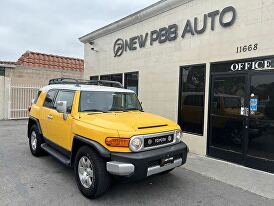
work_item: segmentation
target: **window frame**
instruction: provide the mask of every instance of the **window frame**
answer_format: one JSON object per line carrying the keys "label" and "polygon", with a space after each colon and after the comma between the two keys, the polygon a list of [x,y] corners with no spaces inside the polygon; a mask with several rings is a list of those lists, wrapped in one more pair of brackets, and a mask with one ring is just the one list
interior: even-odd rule
{"label": "window frame", "polygon": [[[189,131],[184,130],[183,132],[187,134],[192,134],[198,136],[204,136],[205,123],[204,118],[205,120],[205,112],[206,110],[205,105],[206,85],[206,76],[207,64],[205,63],[200,63],[202,64],[198,64],[184,65],[179,67],[179,82],[178,105],[177,122],[179,125],[182,120],[183,122],[183,115],[181,111],[183,110],[182,105],[184,100],[183,93],[183,86],[184,82],[183,75],[183,69],[189,67],[203,67],[204,71],[204,83],[203,100],[203,121],[201,127],[202,125],[202,133],[195,132]],[[187,105],[188,107],[192,105]],[[195,108],[195,105],[194,106]]]}

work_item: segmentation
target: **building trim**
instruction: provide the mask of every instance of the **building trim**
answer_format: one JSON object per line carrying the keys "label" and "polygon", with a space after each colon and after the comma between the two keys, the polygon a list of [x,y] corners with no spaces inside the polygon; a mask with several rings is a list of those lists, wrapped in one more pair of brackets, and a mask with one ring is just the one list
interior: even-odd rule
{"label": "building trim", "polygon": [[17,65],[5,64],[0,64],[0,67],[3,68],[15,68],[16,66]]}
{"label": "building trim", "polygon": [[105,36],[123,29],[151,18],[175,8],[192,1],[194,0],[162,0],[160,1],[155,3],[143,9],[132,14],[112,23],[105,26],[81,37],[78,39],[83,43],[87,43],[92,41],[103,36]]}

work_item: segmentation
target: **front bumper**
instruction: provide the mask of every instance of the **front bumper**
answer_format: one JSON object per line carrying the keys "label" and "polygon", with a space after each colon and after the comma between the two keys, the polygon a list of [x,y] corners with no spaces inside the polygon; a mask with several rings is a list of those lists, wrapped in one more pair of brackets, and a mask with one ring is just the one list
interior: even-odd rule
{"label": "front bumper", "polygon": [[[185,143],[181,142],[174,145],[152,150],[136,153],[111,153],[111,160],[107,164],[107,171],[113,175],[124,176],[128,178],[137,180],[138,179],[142,179],[148,176],[160,173],[180,166],[185,163],[187,158],[188,148]],[[161,159],[170,157],[174,160],[172,163],[161,166]]]}

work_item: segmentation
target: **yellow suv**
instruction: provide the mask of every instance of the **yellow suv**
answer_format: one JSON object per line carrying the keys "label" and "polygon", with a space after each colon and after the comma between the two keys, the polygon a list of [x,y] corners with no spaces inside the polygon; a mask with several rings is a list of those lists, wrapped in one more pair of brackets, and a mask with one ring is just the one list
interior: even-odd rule
{"label": "yellow suv", "polygon": [[49,85],[44,87],[39,91],[36,99],[34,99],[30,111],[28,126],[28,132],[29,144],[31,152],[34,156],[41,156],[45,151],[66,165],[74,168],[77,184],[83,195],[89,198],[95,198],[107,191],[111,184],[111,176],[121,176],[125,178],[136,180],[141,179],[159,173],[169,172],[176,167],[180,166],[186,162],[188,147],[181,140],[182,132],[179,126],[174,122],[159,116],[144,112],[138,99],[136,94],[132,91],[124,89],[120,83],[109,81],[88,81],[63,78],[59,78],[50,80]]}

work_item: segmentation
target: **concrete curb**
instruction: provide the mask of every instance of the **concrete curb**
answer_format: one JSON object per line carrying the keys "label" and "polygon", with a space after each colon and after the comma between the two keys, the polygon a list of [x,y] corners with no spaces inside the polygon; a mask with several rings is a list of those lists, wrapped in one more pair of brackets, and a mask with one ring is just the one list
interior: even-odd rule
{"label": "concrete curb", "polygon": [[198,173],[211,178],[243,189],[259,195],[270,199],[274,199],[274,174],[269,173],[249,168],[245,167],[235,164],[211,158],[190,153],[187,162],[183,167],[187,169]]}

